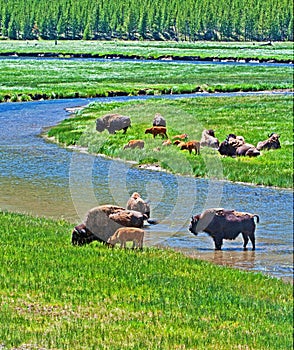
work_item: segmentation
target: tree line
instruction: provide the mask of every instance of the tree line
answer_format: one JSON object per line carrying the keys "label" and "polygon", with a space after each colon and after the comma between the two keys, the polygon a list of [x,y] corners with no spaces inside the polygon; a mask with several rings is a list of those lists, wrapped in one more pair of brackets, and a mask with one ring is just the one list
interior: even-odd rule
{"label": "tree line", "polygon": [[121,39],[128,40],[168,40],[185,41],[208,40],[253,41],[293,41],[293,0],[138,0],[52,0],[0,0],[0,38],[5,39],[28,40],[37,39],[52,40],[56,39],[77,40]]}

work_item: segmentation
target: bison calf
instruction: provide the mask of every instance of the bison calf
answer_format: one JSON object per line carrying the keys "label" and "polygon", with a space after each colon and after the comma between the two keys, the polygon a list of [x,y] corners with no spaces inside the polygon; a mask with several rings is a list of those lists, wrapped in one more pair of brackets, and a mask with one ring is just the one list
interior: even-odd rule
{"label": "bison calf", "polygon": [[125,145],[123,149],[129,149],[127,148],[133,149],[137,148],[142,149],[144,148],[144,141],[142,140],[131,140],[128,142],[129,143]]}
{"label": "bison calf", "polygon": [[133,243],[132,249],[136,248],[143,249],[143,242],[144,234],[145,234],[144,230],[137,228],[133,228],[127,227],[129,228],[122,227],[124,228],[119,228],[107,241],[107,243],[113,247],[117,244],[115,243],[120,243],[120,247],[122,248],[126,248],[126,242],[128,241],[132,241]]}
{"label": "bison calf", "polygon": [[191,155],[192,151],[193,150],[195,151],[195,155],[199,155],[200,153],[200,143],[201,142],[193,140],[195,141],[189,141],[185,143],[179,143],[178,146],[182,150],[188,150]]}
{"label": "bison calf", "polygon": [[153,126],[155,127],[148,128],[145,130],[145,134],[152,134],[154,138],[158,135],[162,135],[160,136],[168,138],[167,133],[166,127],[161,127]]}

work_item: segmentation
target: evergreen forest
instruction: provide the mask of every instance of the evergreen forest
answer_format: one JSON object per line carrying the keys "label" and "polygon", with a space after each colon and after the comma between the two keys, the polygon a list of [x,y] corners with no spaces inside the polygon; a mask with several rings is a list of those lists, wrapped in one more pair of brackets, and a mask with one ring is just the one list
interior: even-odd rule
{"label": "evergreen forest", "polygon": [[0,39],[27,40],[81,40],[109,40],[113,39],[132,40],[164,40],[187,41],[205,40],[226,41],[293,41],[293,0],[139,0],[27,0],[0,0]]}

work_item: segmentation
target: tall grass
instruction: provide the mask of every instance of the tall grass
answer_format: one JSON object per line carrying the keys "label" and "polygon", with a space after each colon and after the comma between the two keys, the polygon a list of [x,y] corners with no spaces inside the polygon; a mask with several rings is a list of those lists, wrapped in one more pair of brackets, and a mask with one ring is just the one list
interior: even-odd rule
{"label": "tall grass", "polygon": [[253,91],[283,89],[293,89],[292,67],[286,65],[282,67],[268,66],[226,65],[206,64],[196,65],[192,63],[136,61],[124,61],[116,60],[112,61],[52,59],[28,59],[8,58],[0,60],[0,70],[1,78],[0,95],[1,99],[10,101],[27,99],[36,100],[41,99],[109,96],[130,95],[150,95],[192,93],[201,91],[212,92]]}
{"label": "tall grass", "polygon": [[[88,147],[89,152],[104,154],[108,156],[136,162],[141,164],[156,163],[174,173],[204,177],[214,177],[234,181],[240,181],[260,185],[284,187],[292,187],[293,163],[292,129],[293,125],[293,96],[271,95],[255,96],[181,99],[173,100],[154,100],[107,104],[93,104],[85,109],[74,118],[69,118],[49,131],[49,136],[53,136],[58,141],[67,145],[72,144]],[[200,140],[203,129],[214,129],[217,137],[222,142],[229,133],[243,135],[245,141],[254,145],[267,138],[269,133],[276,132],[281,136],[281,149],[269,151],[263,151],[261,156],[255,158],[241,157],[237,158],[221,157],[218,152],[204,147],[201,151],[201,156],[189,155],[188,151],[180,151],[176,146],[162,147],[162,140],[158,137],[153,139],[151,135],[144,135],[145,129],[151,126],[155,113],[160,113],[166,118],[169,137],[186,132],[191,140]],[[107,131],[99,133],[95,130],[95,120],[108,112],[120,113],[131,116],[132,126],[125,135],[120,132],[114,135],[109,135]],[[123,150],[123,146],[131,139],[143,139],[146,147],[142,150]]]}
{"label": "tall grass", "polygon": [[121,55],[127,57],[139,57],[147,59],[153,58],[176,57],[181,57],[185,56],[203,59],[208,58],[221,58],[263,60],[293,61],[293,42],[274,42],[273,45],[263,45],[259,42],[220,42],[206,41],[186,42],[170,42],[166,41],[162,42],[156,41],[103,41],[67,40],[58,41],[58,45],[55,45],[55,41],[41,41],[16,41],[8,40],[6,41],[0,41],[0,54],[38,54],[53,53],[58,54],[62,57],[70,57],[71,54],[80,55],[88,55],[98,57],[109,57]]}
{"label": "tall grass", "polygon": [[60,349],[257,349],[289,350],[292,345],[292,286],[281,281],[258,274],[249,273],[218,266],[205,262],[191,259],[169,250],[146,248],[141,252],[108,248],[97,243],[79,248],[70,245],[71,224],[63,221],[56,221],[0,211],[1,239],[0,272],[1,316],[0,339],[2,348]]}

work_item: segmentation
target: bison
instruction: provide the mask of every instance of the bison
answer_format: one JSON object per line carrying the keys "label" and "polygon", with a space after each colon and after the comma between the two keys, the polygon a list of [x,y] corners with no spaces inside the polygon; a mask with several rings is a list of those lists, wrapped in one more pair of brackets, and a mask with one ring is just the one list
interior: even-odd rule
{"label": "bison", "polygon": [[115,131],[123,130],[123,133],[126,133],[127,129],[131,126],[131,122],[130,117],[121,115],[119,114],[108,114],[96,120],[96,129],[98,132],[102,132],[106,129],[110,134],[114,134],[117,132]]}
{"label": "bison", "polygon": [[161,114],[157,113],[156,113],[154,118],[153,121],[153,126],[161,126],[166,127],[166,121]]}
{"label": "bison", "polygon": [[162,146],[168,146],[172,145],[172,144],[171,140],[167,139],[169,140],[166,140],[162,142]]}
{"label": "bison", "polygon": [[255,231],[256,225],[254,219],[255,216],[258,224],[259,220],[259,216],[255,214],[245,213],[232,210],[226,210],[222,208],[218,209],[216,208],[212,208],[204,211],[202,214],[193,216],[189,227],[189,231],[196,235],[200,232],[206,232],[213,238],[216,250],[221,250],[224,239],[234,240],[241,232],[243,237],[244,242],[243,247],[245,251],[246,249],[249,238],[252,244],[252,250],[255,250]]}
{"label": "bison", "polygon": [[260,155],[259,149],[258,151],[253,144],[245,143],[245,140],[243,136],[237,136],[234,134],[229,134],[226,138],[220,145],[218,149],[219,153],[222,155],[234,157],[237,156],[249,156],[251,157]]}
{"label": "bison", "polygon": [[86,217],[83,223],[75,227],[72,233],[72,245],[83,245],[91,242],[95,240],[106,243],[109,237],[120,227],[133,227],[142,228],[144,224],[144,220],[148,220],[148,217],[140,212],[123,208],[115,205],[102,205],[91,209],[87,212]]}
{"label": "bison", "polygon": [[268,139],[267,140],[258,142],[257,147],[256,147],[259,151],[264,149],[266,150],[273,149],[277,149],[281,148],[280,141],[279,142],[280,135],[276,134],[277,133],[274,133],[270,134]]}
{"label": "bison", "polygon": [[124,228],[119,228],[107,241],[107,243],[113,247],[117,244],[115,243],[120,243],[120,247],[122,248],[126,248],[126,242],[132,240],[133,244],[132,248],[138,248],[142,250],[143,248],[143,242],[145,231],[141,229],[137,228],[129,228],[122,227]]}
{"label": "bison", "polygon": [[190,141],[183,143],[179,143],[178,146],[181,150],[188,150],[191,155],[192,151],[193,150],[195,151],[195,155],[199,155],[200,153],[200,142],[195,140],[191,141]]}
{"label": "bison", "polygon": [[202,133],[201,139],[200,142],[201,147],[209,147],[217,149],[219,148],[219,140],[215,137],[214,130],[210,129],[208,130],[204,130]]}
{"label": "bison", "polygon": [[88,244],[94,241],[98,241],[104,243],[106,243],[105,242],[96,236],[87,228],[85,224],[81,224],[77,226],[76,226],[72,232],[72,245],[77,245],[81,246],[87,244]]}
{"label": "bison", "polygon": [[244,156],[255,157],[260,155],[260,151],[255,148],[255,146],[247,143],[246,143],[241,146],[239,146],[236,150],[236,155],[239,156]]}
{"label": "bison", "polygon": [[125,145],[123,149],[134,149],[136,148],[143,149],[145,144],[143,140],[131,140],[128,142],[129,143]]}
{"label": "bison", "polygon": [[173,136],[172,139],[177,140],[187,141],[187,140],[189,136],[185,133],[183,134],[181,134]]}
{"label": "bison", "polygon": [[168,138],[167,133],[166,127],[161,127],[153,126],[155,127],[148,128],[145,130],[145,134],[152,134],[154,138],[158,135],[161,135],[163,139],[164,137]]}
{"label": "bison", "polygon": [[150,206],[148,202],[146,202],[143,200],[138,192],[134,192],[127,202],[126,209],[128,210],[137,211],[141,213],[148,218],[150,218]]}

